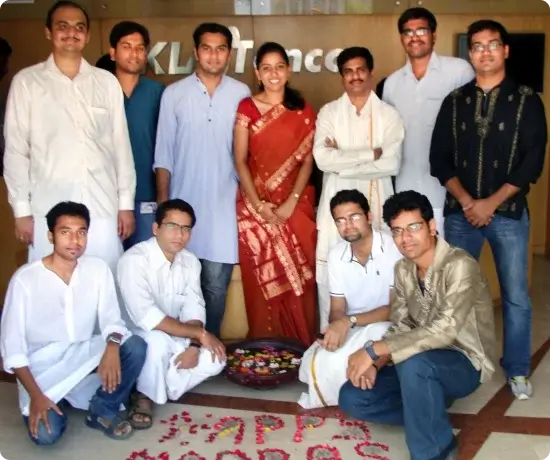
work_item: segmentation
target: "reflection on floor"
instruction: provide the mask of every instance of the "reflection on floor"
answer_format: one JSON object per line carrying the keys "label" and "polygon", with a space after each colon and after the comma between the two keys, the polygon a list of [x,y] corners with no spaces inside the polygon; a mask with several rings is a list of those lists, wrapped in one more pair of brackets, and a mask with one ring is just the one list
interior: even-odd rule
{"label": "reflection on floor", "polygon": [[[533,346],[533,371],[532,380],[535,390],[534,398],[526,401],[514,401],[506,386],[502,372],[498,372],[494,378],[469,397],[459,401],[450,409],[453,424],[457,430],[461,446],[460,459],[469,460],[550,460],[550,352],[550,301],[547,294],[547,274],[550,270],[550,261],[543,258],[536,258],[534,268],[532,295],[534,317]],[[92,433],[80,423],[75,422],[83,415],[73,410],[70,427],[62,445],[54,449],[36,450],[26,437],[22,422],[17,409],[15,384],[0,382],[0,452],[8,460],[30,460],[36,458],[67,460],[101,458],[117,460],[127,458],[128,447],[105,439],[98,433]],[[246,389],[230,382],[220,376],[203,384],[181,400],[162,409],[162,413],[182,411],[186,406],[204,406],[205,413],[209,411],[218,416],[227,412],[215,409],[254,411],[264,413],[296,415],[303,412],[295,402],[306,387],[298,382],[274,390],[266,391]],[[391,447],[385,458],[393,460],[405,460],[409,458],[407,453],[402,429],[378,426],[370,428]],[[316,416],[337,417],[336,409],[315,411]],[[147,434],[140,433],[130,443],[145,442]],[[500,313],[497,313],[497,328],[500,336],[501,326]],[[302,459],[302,456],[291,455],[291,459]],[[0,374],[0,380],[6,380],[6,375]],[[198,407],[194,407],[187,410],[197,411]]]}

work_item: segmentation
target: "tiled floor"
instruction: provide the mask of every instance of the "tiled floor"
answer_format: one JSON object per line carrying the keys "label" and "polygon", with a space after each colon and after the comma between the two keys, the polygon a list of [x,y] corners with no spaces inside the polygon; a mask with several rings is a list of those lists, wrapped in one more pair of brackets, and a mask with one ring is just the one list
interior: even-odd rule
{"label": "tiled floor", "polygon": [[[529,401],[514,401],[506,386],[502,372],[498,372],[494,378],[469,397],[455,403],[450,410],[453,423],[458,432],[461,446],[460,460],[550,460],[550,352],[550,299],[548,295],[547,275],[550,270],[550,261],[538,257],[535,262],[532,295],[534,318],[533,347],[533,370],[532,381],[535,388],[535,396]],[[73,428],[67,433],[71,438],[56,450],[38,454],[27,439],[16,409],[15,394],[15,384],[0,383],[0,440],[0,450],[8,460],[31,460],[35,458],[70,459],[88,460],[94,458],[122,460],[126,457],[116,454],[123,446],[114,448],[113,442],[97,436],[91,436],[84,427]],[[295,402],[305,387],[298,382],[272,391],[251,390],[235,385],[220,376],[201,385],[177,403],[192,406],[205,406],[215,413],[224,413],[214,408],[294,415],[304,412]],[[404,435],[401,429],[377,426],[376,430],[390,447],[387,458],[394,460],[406,460],[408,456],[404,447]],[[334,416],[337,411],[330,409],[315,412],[327,416]],[[499,314],[496,327],[500,336],[501,323]],[[292,454],[291,460],[300,458]],[[0,380],[7,376],[0,374]],[[8,450],[12,456],[5,456]]]}

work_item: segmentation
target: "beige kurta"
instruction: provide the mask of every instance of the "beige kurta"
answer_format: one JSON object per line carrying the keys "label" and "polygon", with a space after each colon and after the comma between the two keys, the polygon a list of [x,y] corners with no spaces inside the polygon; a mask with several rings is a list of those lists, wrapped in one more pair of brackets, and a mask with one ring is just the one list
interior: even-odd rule
{"label": "beige kurta", "polygon": [[[323,172],[323,186],[317,216],[318,237],[316,258],[317,262],[317,281],[319,289],[319,300],[321,315],[327,316],[330,308],[328,289],[327,257],[330,250],[340,239],[330,211],[330,201],[337,192],[344,189],[357,189],[366,195],[373,215],[373,226],[375,230],[388,228],[382,223],[382,207],[386,199],[394,193],[391,177],[398,174],[401,163],[404,128],[400,115],[394,108],[380,100],[372,91],[367,103],[359,114],[346,93],[336,100],[327,104],[320,110],[317,121],[313,154],[318,166]],[[339,149],[325,147],[325,138],[335,139]],[[382,155],[378,160],[374,160],[374,149],[379,147],[383,149]]]}
{"label": "beige kurta", "polygon": [[497,348],[495,335],[494,314],[492,298],[487,281],[477,261],[463,250],[449,245],[444,239],[438,238],[433,265],[428,270],[424,280],[425,292],[421,292],[418,282],[416,268],[414,261],[403,259],[396,264],[394,289],[395,295],[391,305],[390,319],[393,324],[383,339],[390,349],[393,362],[397,364],[421,352],[433,349],[451,348],[463,352],[470,360],[475,368],[481,371],[481,382],[487,381],[495,371]]}

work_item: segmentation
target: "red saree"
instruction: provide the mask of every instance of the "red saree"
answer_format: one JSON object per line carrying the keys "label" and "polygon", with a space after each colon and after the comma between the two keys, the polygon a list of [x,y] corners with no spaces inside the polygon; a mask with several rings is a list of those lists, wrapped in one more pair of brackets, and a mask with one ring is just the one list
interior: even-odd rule
{"label": "red saree", "polygon": [[[291,217],[282,225],[270,224],[261,217],[245,194],[239,190],[237,198],[237,214],[239,238],[239,257],[249,329],[249,338],[264,338],[271,337],[295,339],[308,346],[315,340],[316,309],[315,266],[316,224],[314,214],[314,204],[315,196],[313,187],[308,186],[302,194]],[[303,160],[306,156],[311,155],[316,115],[308,105],[301,111],[291,111],[279,104],[262,116],[250,97],[240,102],[235,122],[249,129],[249,147],[248,166],[260,198],[280,206],[291,194]]]}

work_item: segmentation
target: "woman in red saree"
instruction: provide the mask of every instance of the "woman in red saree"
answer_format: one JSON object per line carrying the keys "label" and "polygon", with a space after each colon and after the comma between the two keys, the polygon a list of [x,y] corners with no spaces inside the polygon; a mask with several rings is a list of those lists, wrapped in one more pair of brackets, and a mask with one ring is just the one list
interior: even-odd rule
{"label": "woman in red saree", "polygon": [[249,329],[249,338],[284,338],[297,340],[307,347],[315,340],[316,307],[315,264],[316,226],[314,212],[315,192],[308,182],[313,167],[312,148],[316,114],[296,90],[290,88],[287,82],[290,74],[289,59],[283,47],[276,43],[266,43],[259,48],[256,57],[256,74],[260,82],[260,93],[241,102],[237,111],[234,139],[236,166],[240,181],[240,188],[237,199],[237,213],[239,237],[239,257]]}

